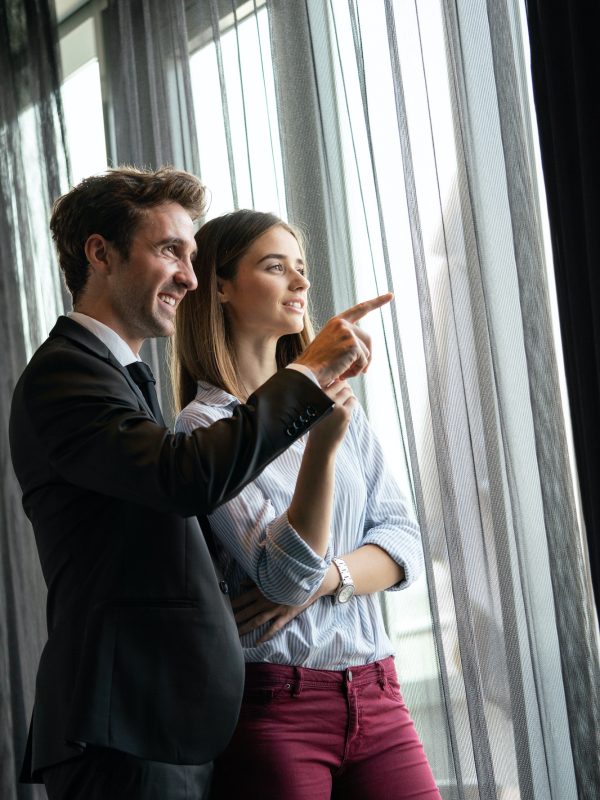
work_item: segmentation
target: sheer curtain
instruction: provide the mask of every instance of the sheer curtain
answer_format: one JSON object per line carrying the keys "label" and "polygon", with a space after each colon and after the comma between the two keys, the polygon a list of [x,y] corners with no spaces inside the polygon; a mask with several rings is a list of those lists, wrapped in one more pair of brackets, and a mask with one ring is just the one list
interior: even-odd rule
{"label": "sheer curtain", "polygon": [[[113,164],[129,164],[154,169],[167,164],[199,175],[198,147],[194,122],[188,55],[188,41],[184,0],[176,0],[166,3],[161,0],[109,0],[102,16],[108,108],[109,149]],[[165,339],[150,339],[143,346],[141,356],[151,367],[157,380],[157,388],[165,419],[169,424],[172,419]]]}
{"label": "sheer curtain", "polygon": [[549,214],[552,222],[552,239],[561,329],[566,356],[566,370],[573,423],[573,432],[579,469],[581,494],[596,602],[600,602],[600,494],[597,490],[600,471],[600,419],[597,412],[600,403],[599,334],[600,289],[597,266],[600,252],[600,232],[597,225],[600,164],[598,145],[600,122],[597,111],[596,94],[600,72],[597,55],[597,33],[600,22],[599,5],[546,3],[528,0],[527,15],[531,52],[532,75]]}
{"label": "sheer curtain", "polygon": [[[419,511],[427,559],[427,585],[384,600],[405,691],[446,798],[593,798],[600,792],[597,624],[576,508],[554,344],[519,5],[507,2],[309,2],[290,5],[268,2],[283,151],[287,159],[287,205],[293,221],[316,227],[310,262],[326,265],[331,286],[361,296],[390,287],[396,294],[395,307],[378,322],[369,322],[380,345],[379,358],[363,387],[371,417]],[[329,309],[340,301],[333,291],[317,300]],[[292,37],[311,60],[288,54]]]}
{"label": "sheer curtain", "polygon": [[[209,216],[243,205],[277,211],[308,231],[314,315],[318,323],[359,297],[390,288],[397,294],[394,307],[369,323],[379,356],[366,381],[356,386],[405,491],[412,496],[421,522],[427,561],[427,576],[409,593],[382,598],[404,689],[446,798],[592,798],[597,792],[598,658],[586,560],[576,512],[553,340],[519,6],[516,2],[308,0],[304,2],[209,0],[185,4],[190,62],[178,44],[176,61],[190,77],[195,119],[177,113],[173,127],[196,125],[200,173],[213,193]],[[141,43],[117,0],[109,5],[122,16],[120,49],[151,60],[145,72],[173,70],[173,55],[156,53],[149,37],[152,2],[139,3],[147,26]],[[112,115],[163,113],[159,95],[137,109],[114,92]],[[167,26],[174,36],[183,34],[180,4]],[[131,68],[126,79],[145,86],[146,74]],[[141,143],[131,156],[136,161],[147,152]],[[168,148],[151,156],[172,159]]]}
{"label": "sheer curtain", "polygon": [[[112,161],[154,166],[167,162],[199,173],[211,190],[210,216],[244,205],[275,211],[307,230],[314,316],[318,323],[356,300],[390,288],[396,293],[394,305],[365,323],[373,334],[377,355],[367,378],[355,386],[404,491],[412,498],[421,523],[427,574],[407,592],[381,596],[404,691],[446,800],[590,800],[600,795],[600,724],[597,631],[583,539],[577,517],[553,332],[536,154],[518,0],[180,0],[110,0],[102,18],[107,60],[104,69]],[[55,269],[48,271],[42,307],[34,256],[22,258],[17,250],[2,254],[15,271],[1,273],[10,288],[3,325],[14,342],[15,375],[43,332],[40,312],[54,318],[63,303]],[[42,171],[36,184],[28,168],[28,188],[16,195],[11,186],[22,167],[7,157],[25,140],[26,102],[18,101],[15,113],[3,105],[0,131],[8,136],[17,117],[21,126],[13,150],[1,151],[5,217],[19,220],[18,248],[30,240],[51,260],[50,247],[29,235],[26,222],[47,212],[24,213],[19,204],[61,193]],[[20,601],[34,633],[27,641],[34,664],[42,636],[40,576],[30,588],[23,566],[34,554],[30,538],[14,536],[3,543],[4,582]],[[33,668],[22,678],[12,666],[2,699],[10,697],[18,755],[31,688]],[[21,636],[15,603],[1,636]],[[163,380],[163,402],[167,392],[159,349],[147,355]],[[2,508],[17,516],[18,494],[13,485]],[[60,110],[54,94],[51,109],[60,144]],[[5,662],[13,651],[3,639]]]}
{"label": "sheer curtain", "polygon": [[0,325],[3,347],[0,395],[0,576],[0,704],[2,719],[0,734],[0,796],[7,800],[45,796],[37,787],[16,786],[33,702],[35,669],[45,638],[44,604],[45,590],[32,531],[21,507],[21,493],[11,468],[8,438],[8,421],[13,387],[31,354],[46,336],[67,301],[53,253],[47,222],[53,200],[66,188],[67,163],[56,50],[56,31],[50,5],[44,0],[17,3],[0,1],[0,74],[3,80],[0,95]]}

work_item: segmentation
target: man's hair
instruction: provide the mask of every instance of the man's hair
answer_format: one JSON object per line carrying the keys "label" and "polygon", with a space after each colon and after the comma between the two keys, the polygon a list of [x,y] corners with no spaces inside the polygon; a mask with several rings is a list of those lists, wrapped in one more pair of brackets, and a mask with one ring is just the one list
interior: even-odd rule
{"label": "man's hair", "polygon": [[[195,237],[198,251],[194,264],[198,285],[197,290],[186,295],[179,304],[175,322],[176,329],[171,348],[171,371],[175,410],[179,410],[196,397],[198,380],[210,383],[245,401],[247,393],[239,378],[239,370],[236,361],[228,315],[218,297],[218,281],[234,279],[240,261],[255,240],[274,227],[282,227],[296,238],[304,261],[306,261],[303,241],[300,231],[273,214],[243,209],[210,220],[200,227]],[[313,338],[313,328],[307,311],[304,312],[304,329],[300,333],[284,335],[277,341],[276,358],[278,368],[284,367],[298,357]]]}
{"label": "man's hair", "polygon": [[88,278],[89,266],[85,253],[85,243],[92,234],[100,234],[114,246],[123,258],[128,258],[132,242],[137,229],[148,209],[169,202],[180,204],[194,220],[202,215],[205,204],[205,189],[197,176],[165,166],[155,171],[122,166],[85,179],[55,202],[50,222],[50,227],[57,251],[60,266],[64,273],[66,284],[75,302],[84,288]]}

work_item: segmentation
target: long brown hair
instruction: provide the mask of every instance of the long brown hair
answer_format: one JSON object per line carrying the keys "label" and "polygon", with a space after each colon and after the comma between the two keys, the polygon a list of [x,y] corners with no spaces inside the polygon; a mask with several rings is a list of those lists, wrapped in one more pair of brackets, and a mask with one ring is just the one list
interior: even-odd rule
{"label": "long brown hair", "polygon": [[[304,244],[299,231],[273,214],[249,210],[239,210],[208,221],[200,228],[195,237],[198,251],[194,266],[199,288],[184,297],[177,310],[175,334],[171,351],[171,370],[175,409],[179,411],[195,397],[197,390],[197,381],[202,380],[219,387],[243,401],[247,399],[246,392],[240,381],[228,318],[218,297],[218,279],[227,280],[234,278],[240,260],[255,240],[273,227],[282,227],[295,237],[304,259]],[[278,368],[286,366],[304,350],[314,335],[309,316],[305,312],[303,329],[300,333],[281,336],[277,343],[276,360]]]}

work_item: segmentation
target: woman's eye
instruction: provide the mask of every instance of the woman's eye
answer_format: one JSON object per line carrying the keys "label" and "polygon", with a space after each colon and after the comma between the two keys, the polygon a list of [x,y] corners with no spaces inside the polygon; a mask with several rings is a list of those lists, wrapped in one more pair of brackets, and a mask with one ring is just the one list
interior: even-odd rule
{"label": "woman's eye", "polygon": [[282,272],[284,269],[283,265],[280,263],[277,263],[269,265],[268,269],[274,271],[278,272]]}

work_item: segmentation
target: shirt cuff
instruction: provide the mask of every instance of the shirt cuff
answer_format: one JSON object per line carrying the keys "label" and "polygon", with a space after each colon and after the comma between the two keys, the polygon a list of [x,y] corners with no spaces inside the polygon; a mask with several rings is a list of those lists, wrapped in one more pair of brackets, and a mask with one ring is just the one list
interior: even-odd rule
{"label": "shirt cuff", "polygon": [[285,368],[289,369],[293,369],[302,373],[311,380],[318,386],[320,386],[315,375],[311,369],[303,365],[298,364],[294,363],[289,363]]}
{"label": "shirt cuff", "polygon": [[269,587],[271,593],[278,602],[289,604],[301,604],[307,601],[318,589],[329,566],[326,560],[314,552],[291,525],[285,512],[269,524],[266,542],[266,548],[268,552],[269,574],[260,576],[261,583],[265,588]]}

